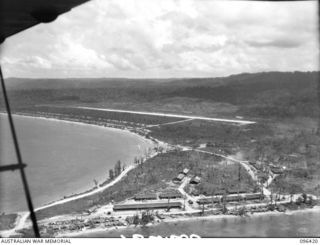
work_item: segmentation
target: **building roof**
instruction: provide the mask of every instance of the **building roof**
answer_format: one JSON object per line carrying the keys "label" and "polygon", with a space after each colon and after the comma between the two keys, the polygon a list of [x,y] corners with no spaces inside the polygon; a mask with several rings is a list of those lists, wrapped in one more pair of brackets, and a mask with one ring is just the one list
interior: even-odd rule
{"label": "building roof", "polygon": [[157,195],[154,193],[143,193],[135,195],[134,199],[137,200],[152,199],[157,199]]}
{"label": "building roof", "polygon": [[182,197],[182,193],[181,195],[180,191],[176,190],[167,190],[159,194],[159,198],[180,198]]}
{"label": "building roof", "polygon": [[244,195],[244,197],[248,200],[260,199],[264,196],[260,193],[252,193]]}
{"label": "building roof", "polygon": [[189,170],[188,168],[184,168],[182,172],[184,174],[188,174]]}
{"label": "building roof", "polygon": [[194,184],[192,183],[196,184],[200,183],[201,179],[199,176],[194,176],[190,181],[191,184]]}
{"label": "building roof", "polygon": [[282,168],[280,166],[276,166],[272,165],[274,166],[270,166],[270,169],[273,173],[278,174],[282,174],[284,172]]}
{"label": "building roof", "polygon": [[175,208],[181,208],[181,202],[172,202],[166,203],[168,202],[163,202],[159,203],[159,202],[157,203],[148,203],[130,204],[118,204],[114,205],[113,209],[116,211],[125,210],[129,210],[146,209],[156,209]]}
{"label": "building roof", "polygon": [[228,202],[235,201],[239,201],[243,199],[243,197],[241,196],[236,195],[234,196],[228,196],[230,195],[226,196],[226,201]]}
{"label": "building roof", "polygon": [[164,194],[160,194],[159,197],[160,198],[164,199],[165,198],[181,198],[182,196],[182,194],[180,193],[162,193]]}
{"label": "building roof", "polygon": [[175,177],[174,180],[178,180],[179,181],[184,180],[182,179],[186,176],[184,174],[180,173],[181,174],[177,174],[179,175]]}
{"label": "building roof", "polygon": [[211,204],[212,202],[216,203],[220,202],[221,198],[217,197],[212,198],[212,197],[208,198],[201,198],[197,200],[197,203],[201,205],[204,204]]}

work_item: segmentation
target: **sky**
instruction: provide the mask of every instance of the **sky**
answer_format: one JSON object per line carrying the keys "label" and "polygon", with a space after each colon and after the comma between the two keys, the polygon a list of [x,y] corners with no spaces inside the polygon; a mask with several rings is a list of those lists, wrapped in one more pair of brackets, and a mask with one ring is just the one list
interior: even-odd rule
{"label": "sky", "polygon": [[277,71],[311,71],[318,70],[319,62],[317,1],[289,2],[214,1],[209,0],[92,0],[59,17],[52,23],[38,25],[7,39],[1,48],[1,63],[5,77],[57,78],[84,77],[119,77],[142,78],[195,77],[217,77],[246,72]]}

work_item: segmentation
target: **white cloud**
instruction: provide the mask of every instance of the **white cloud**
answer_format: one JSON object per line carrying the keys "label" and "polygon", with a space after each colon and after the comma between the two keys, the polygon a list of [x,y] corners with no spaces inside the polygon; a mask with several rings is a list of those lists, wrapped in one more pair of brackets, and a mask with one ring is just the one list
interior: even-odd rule
{"label": "white cloud", "polygon": [[317,2],[273,2],[186,0],[93,0],[59,17],[54,23],[42,24],[8,39],[5,44],[2,60],[5,76],[52,77],[98,77],[105,76],[131,77],[220,76],[243,72],[254,72],[266,70],[318,70],[318,59],[319,51],[317,37]]}

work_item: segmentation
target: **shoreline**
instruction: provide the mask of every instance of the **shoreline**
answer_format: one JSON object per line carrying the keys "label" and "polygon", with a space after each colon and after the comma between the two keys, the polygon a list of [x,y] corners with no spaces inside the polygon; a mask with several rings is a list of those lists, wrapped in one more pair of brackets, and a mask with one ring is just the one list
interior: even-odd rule
{"label": "shoreline", "polygon": [[[14,113],[13,116],[25,117],[27,118],[34,119],[34,118],[43,120],[47,120],[55,122],[65,122],[63,123],[85,126],[90,126],[96,128],[122,133],[126,133],[134,136],[143,141],[147,141],[153,145],[153,146],[158,145],[169,147],[172,147],[169,143],[162,141],[152,137],[145,137],[147,136],[138,131],[134,131],[127,126],[116,124],[111,123],[107,123],[106,122],[107,126],[103,125],[98,125],[97,122],[92,121],[92,123],[85,122],[73,120],[71,119],[67,119],[52,117],[48,116],[48,117],[40,115],[33,115],[26,113]],[[0,111],[0,115],[6,115],[6,113]],[[132,128],[136,130],[137,127]],[[145,130],[148,131],[148,129]]]}
{"label": "shoreline", "polygon": [[[123,129],[118,127],[112,127],[99,125],[91,123],[87,123],[79,121],[75,121],[64,119],[60,119],[52,117],[48,117],[35,115],[28,115],[21,113],[12,113],[13,117],[17,116],[19,117],[23,117],[31,119],[35,119],[46,120],[56,122],[64,122],[68,124],[75,125],[89,126],[101,129],[105,129],[107,130],[119,132],[121,133],[125,132],[139,137],[139,139],[143,140],[152,141],[152,140],[147,138],[142,135],[135,132],[130,131],[128,128],[124,127]],[[6,116],[6,113],[2,112],[0,112],[0,115]],[[159,143],[165,143],[160,141],[159,141]]]}
{"label": "shoreline", "polygon": [[[166,143],[152,138],[148,138],[136,132],[132,132],[131,130],[124,126],[123,128],[114,127],[110,127],[103,125],[99,125],[92,123],[87,123],[79,121],[75,121],[50,117],[41,116],[37,115],[27,115],[20,113],[14,113],[12,117],[19,117],[31,119],[37,119],[58,122],[58,123],[62,122],[73,125],[90,126],[96,128],[122,133],[130,134],[136,137],[140,140],[148,143],[154,147],[158,144],[163,145],[169,145]],[[35,208],[34,210],[37,211],[54,206],[62,204],[78,199],[98,193],[112,186],[118,182],[124,177],[133,169],[138,165],[133,162],[125,168],[117,177],[109,182],[107,182],[109,179],[104,180],[97,188],[93,188],[77,193],[71,194],[65,198],[62,197],[61,199],[53,201]],[[10,230],[0,230],[0,235],[5,234],[11,231],[17,230],[17,227],[22,228],[21,221],[25,222],[29,215],[29,211],[18,211],[16,212],[12,212],[12,214],[16,214],[18,215],[15,221],[15,227]],[[149,159],[156,156],[159,152],[155,152],[149,156],[145,156],[142,152],[138,152],[138,156],[144,160]],[[0,116],[7,116],[7,114],[3,112],[0,112]]]}
{"label": "shoreline", "polygon": [[[172,218],[167,218],[158,222],[148,223],[145,227],[155,227],[164,223],[187,222],[194,222],[205,221],[220,222],[225,219],[231,220],[246,219],[271,216],[277,216],[286,215],[288,216],[302,213],[313,212],[320,213],[320,206],[317,205],[312,208],[306,208],[298,210],[287,210],[286,212],[270,211],[258,213],[250,214],[247,216],[225,215],[222,214],[218,215],[191,216],[188,217],[184,216]],[[85,235],[88,235],[98,233],[106,233],[111,232],[115,230],[123,231],[133,229],[138,229],[143,227],[142,225],[137,226],[131,225],[125,226],[118,226],[110,228],[99,228],[81,231],[77,232],[61,233],[56,237],[81,237]]]}

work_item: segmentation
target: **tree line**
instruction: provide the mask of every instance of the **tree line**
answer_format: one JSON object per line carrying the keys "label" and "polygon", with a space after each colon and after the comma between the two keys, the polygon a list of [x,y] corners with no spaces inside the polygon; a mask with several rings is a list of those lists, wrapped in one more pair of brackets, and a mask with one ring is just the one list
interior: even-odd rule
{"label": "tree line", "polygon": [[115,165],[114,168],[109,170],[109,179],[111,180],[115,178],[120,175],[123,170],[124,172],[125,166],[126,168],[125,164],[122,164],[120,160],[118,160]]}

